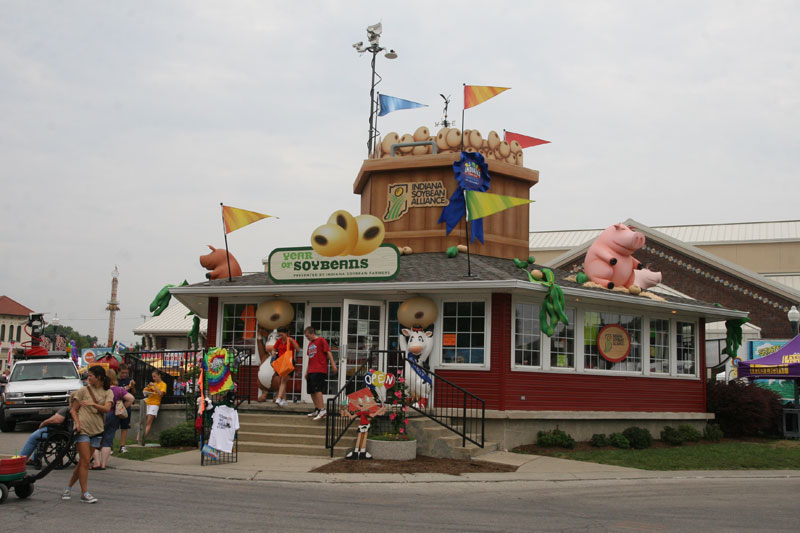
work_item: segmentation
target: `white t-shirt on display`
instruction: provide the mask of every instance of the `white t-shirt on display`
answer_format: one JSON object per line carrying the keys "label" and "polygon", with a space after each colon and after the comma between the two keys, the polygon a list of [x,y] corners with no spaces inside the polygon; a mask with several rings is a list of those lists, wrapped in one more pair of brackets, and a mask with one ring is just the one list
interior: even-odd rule
{"label": "white t-shirt on display", "polygon": [[212,418],[212,427],[208,443],[211,447],[230,454],[232,451],[236,432],[239,428],[239,419],[237,411],[227,406],[222,405],[215,408]]}

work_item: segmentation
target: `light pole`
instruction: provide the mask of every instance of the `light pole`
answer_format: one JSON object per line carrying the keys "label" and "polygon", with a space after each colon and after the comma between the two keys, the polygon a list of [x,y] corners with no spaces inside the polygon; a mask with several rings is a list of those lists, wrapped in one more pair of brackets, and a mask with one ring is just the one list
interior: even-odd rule
{"label": "light pole", "polygon": [[787,313],[787,317],[791,325],[793,338],[798,335],[798,327],[800,323],[800,311],[798,311],[797,307],[793,305]]}
{"label": "light pole", "polygon": [[[367,143],[368,151],[368,157],[371,157],[373,151],[374,141],[377,136],[377,130],[376,126],[377,118],[377,113],[375,95],[375,87],[381,81],[381,77],[376,74],[376,55],[386,49],[380,46],[380,38],[382,31],[382,24],[378,23],[367,27],[367,32],[369,45],[365,46],[363,41],[352,44],[353,48],[361,54],[368,52],[372,54],[371,67],[371,76],[369,128],[369,134]],[[389,59],[397,59],[397,53],[391,49],[383,56]],[[379,80],[376,82],[376,75]]]}

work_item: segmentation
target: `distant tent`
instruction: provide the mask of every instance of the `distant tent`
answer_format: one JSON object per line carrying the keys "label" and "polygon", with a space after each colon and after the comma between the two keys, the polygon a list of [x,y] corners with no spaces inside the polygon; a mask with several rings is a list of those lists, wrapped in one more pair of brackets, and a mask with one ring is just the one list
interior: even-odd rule
{"label": "distant tent", "polygon": [[800,334],[788,343],[772,354],[760,358],[747,361],[739,361],[737,368],[737,377],[752,379],[800,379]]}

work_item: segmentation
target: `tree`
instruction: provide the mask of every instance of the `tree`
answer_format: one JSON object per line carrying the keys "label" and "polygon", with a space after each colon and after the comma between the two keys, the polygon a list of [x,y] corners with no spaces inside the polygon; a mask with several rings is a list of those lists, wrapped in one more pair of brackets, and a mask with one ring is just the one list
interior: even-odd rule
{"label": "tree", "polygon": [[53,325],[47,325],[43,331],[43,335],[51,338],[56,334],[67,338],[67,342],[75,340],[77,348],[81,350],[85,348],[91,348],[97,341],[97,337],[87,335],[83,335],[69,326],[59,326],[56,330]]}

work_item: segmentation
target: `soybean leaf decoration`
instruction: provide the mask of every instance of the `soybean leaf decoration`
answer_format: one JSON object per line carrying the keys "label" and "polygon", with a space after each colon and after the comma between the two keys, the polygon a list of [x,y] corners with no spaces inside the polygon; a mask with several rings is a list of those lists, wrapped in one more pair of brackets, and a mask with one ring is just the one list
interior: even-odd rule
{"label": "soybean leaf decoration", "polygon": [[569,320],[565,313],[565,300],[562,288],[555,281],[554,273],[549,268],[542,268],[543,279],[539,280],[535,278],[528,269],[528,265],[534,264],[534,257],[530,257],[525,261],[514,258],[514,264],[519,268],[525,272],[530,282],[539,284],[549,287],[540,309],[539,319],[542,332],[550,338],[553,334],[559,322],[569,326]]}
{"label": "soybean leaf decoration", "polygon": [[742,345],[743,339],[743,335],[742,326],[751,320],[748,318],[738,318],[728,320],[725,322],[727,334],[726,335],[726,347],[721,351],[733,359],[737,357],[739,347]]}

